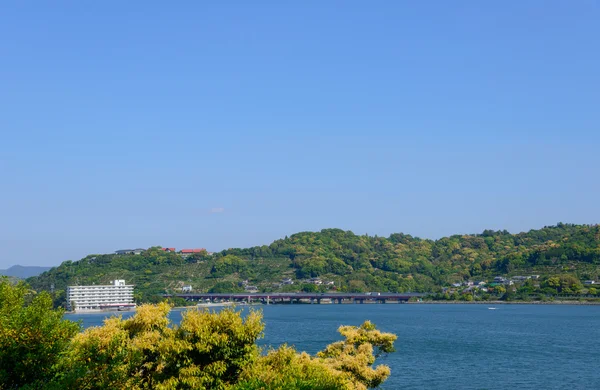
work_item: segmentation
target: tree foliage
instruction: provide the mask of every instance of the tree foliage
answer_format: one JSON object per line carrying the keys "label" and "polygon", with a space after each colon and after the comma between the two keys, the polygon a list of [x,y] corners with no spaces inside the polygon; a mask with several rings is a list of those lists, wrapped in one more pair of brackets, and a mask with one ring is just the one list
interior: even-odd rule
{"label": "tree foliage", "polygon": [[225,310],[219,313],[192,310],[184,313],[180,326],[172,326],[167,316],[170,310],[169,304],[163,303],[156,305],[142,305],[134,316],[126,320],[116,317],[108,318],[102,327],[90,328],[75,337],[62,363],[63,374],[56,384],[61,387],[84,389],[124,388],[133,389],[172,389],[187,388],[210,389],[225,388],[236,383],[243,368],[258,357],[258,348],[255,343],[263,328],[260,314],[254,311],[244,318],[239,313],[232,310]]}
{"label": "tree foliage", "polygon": [[395,335],[378,331],[369,321],[359,327],[342,325],[339,330],[344,339],[330,345],[314,356],[298,352],[286,345],[263,352],[256,344],[264,329],[261,312],[251,311],[245,315],[231,307],[218,312],[194,309],[184,312],[179,325],[172,325],[168,317],[171,307],[165,302],[140,306],[132,317],[125,319],[119,316],[106,318],[102,326],[88,328],[79,334],[80,324],[62,319],[63,312],[52,308],[51,296],[44,292],[37,294],[22,282],[12,286],[5,277],[0,283],[0,389],[83,389],[88,390],[113,389],[262,389],[269,388],[292,389],[365,389],[378,386],[390,375],[388,366],[373,366],[377,357],[394,351]]}
{"label": "tree foliage", "polygon": [[165,302],[157,305],[142,305],[130,319],[113,317],[106,320],[103,326],[90,328],[75,337],[65,352],[58,366],[58,374],[48,386],[52,388],[102,389],[111,388],[144,389],[253,389],[276,388],[299,389],[365,389],[378,386],[390,375],[388,366],[373,367],[376,358],[382,353],[392,352],[396,335],[380,332],[369,321],[358,327],[344,326],[339,329],[345,339],[330,345],[314,356],[298,352],[285,345],[262,354],[256,343],[264,327],[260,312],[252,311],[244,317],[239,311],[228,309],[218,312],[192,310],[184,313],[180,326],[172,326],[167,316],[170,308]]}
{"label": "tree foliage", "polygon": [[285,345],[276,350],[270,350],[267,355],[258,359],[254,365],[244,372],[242,376],[242,383],[236,388],[247,389],[282,388],[289,389],[355,389],[359,390],[376,387],[383,383],[391,373],[389,367],[384,365],[373,367],[376,358],[384,354],[393,352],[396,335],[379,332],[371,322],[367,321],[360,326],[341,326],[338,331],[345,339],[329,345],[313,357],[305,353],[298,353],[292,348]]}
{"label": "tree foliage", "polygon": [[[325,229],[319,232],[301,232],[259,247],[229,249],[212,255],[200,254],[198,258],[190,256],[184,259],[179,255],[152,248],[140,255],[91,255],[79,261],[67,261],[60,266],[29,280],[34,288],[49,290],[51,285],[55,286],[55,297],[57,304],[64,300],[63,290],[70,284],[102,284],[114,279],[126,279],[135,285],[138,302],[152,302],[166,292],[174,292],[181,283],[194,285],[194,291],[208,291],[223,281],[235,286],[244,279],[263,290],[271,290],[286,277],[295,279],[295,289],[301,290],[305,279],[316,277],[335,282],[336,287],[346,291],[439,292],[442,286],[471,279],[488,279],[499,276],[539,274],[545,277],[568,274],[579,280],[600,278],[600,225],[559,224],[513,235],[506,231],[485,230],[481,234],[448,236],[435,240],[427,240],[400,233],[391,234],[388,238],[356,234],[338,229]],[[280,288],[290,289],[290,284]]]}
{"label": "tree foliage", "polygon": [[80,330],[80,324],[62,319],[63,311],[52,309],[52,300],[49,294],[45,292],[37,294],[22,282],[12,286],[5,277],[0,282],[0,389],[25,388],[39,388],[56,374],[54,366],[58,361],[59,354],[64,350],[71,339]]}

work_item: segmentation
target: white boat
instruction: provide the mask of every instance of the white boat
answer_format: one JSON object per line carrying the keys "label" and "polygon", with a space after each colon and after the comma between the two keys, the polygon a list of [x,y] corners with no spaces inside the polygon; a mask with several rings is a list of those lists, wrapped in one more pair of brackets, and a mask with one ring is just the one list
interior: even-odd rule
{"label": "white boat", "polygon": [[488,307],[488,310],[495,310],[498,308],[494,307]]}

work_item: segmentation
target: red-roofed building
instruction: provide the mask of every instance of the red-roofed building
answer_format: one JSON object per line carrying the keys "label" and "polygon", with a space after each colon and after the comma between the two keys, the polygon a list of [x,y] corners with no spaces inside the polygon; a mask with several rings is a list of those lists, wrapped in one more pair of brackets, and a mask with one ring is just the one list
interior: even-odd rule
{"label": "red-roofed building", "polygon": [[201,253],[206,252],[206,249],[202,248],[199,248],[195,249],[182,249],[180,252],[181,255],[186,256],[198,253]]}
{"label": "red-roofed building", "polygon": [[168,252],[175,252],[176,250],[176,248],[162,248],[163,251]]}

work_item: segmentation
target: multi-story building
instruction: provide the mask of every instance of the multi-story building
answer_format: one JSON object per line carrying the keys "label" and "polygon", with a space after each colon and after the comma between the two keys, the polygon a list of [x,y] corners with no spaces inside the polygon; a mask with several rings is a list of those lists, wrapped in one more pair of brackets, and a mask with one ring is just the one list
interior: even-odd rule
{"label": "multi-story building", "polygon": [[108,285],[72,286],[67,286],[67,310],[72,311],[90,311],[113,310],[125,310],[135,308],[133,293],[134,285],[125,285],[125,280],[114,280],[112,284]]}

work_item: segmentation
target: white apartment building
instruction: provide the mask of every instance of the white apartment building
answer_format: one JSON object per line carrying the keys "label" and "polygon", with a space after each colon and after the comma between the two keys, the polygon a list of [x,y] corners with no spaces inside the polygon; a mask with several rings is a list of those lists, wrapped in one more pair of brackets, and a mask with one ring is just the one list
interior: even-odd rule
{"label": "white apartment building", "polygon": [[67,310],[76,312],[81,311],[121,310],[131,309],[135,307],[133,296],[134,285],[126,285],[124,280],[114,280],[112,284],[108,285],[72,286],[67,286]]}

